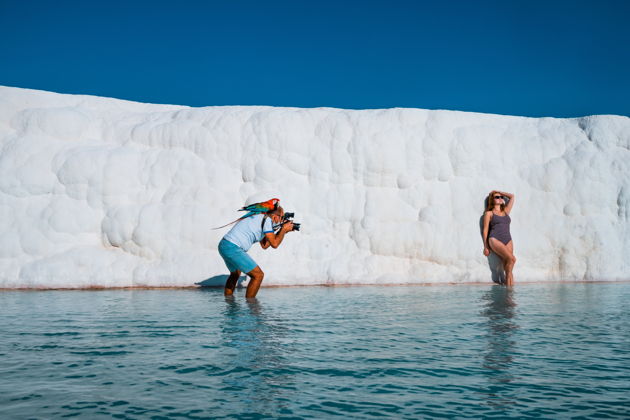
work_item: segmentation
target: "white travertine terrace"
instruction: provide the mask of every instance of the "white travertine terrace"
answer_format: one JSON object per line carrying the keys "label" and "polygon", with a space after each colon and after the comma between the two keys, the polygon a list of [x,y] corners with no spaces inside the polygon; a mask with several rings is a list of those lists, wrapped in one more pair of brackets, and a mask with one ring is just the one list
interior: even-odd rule
{"label": "white travertine terrace", "polygon": [[266,273],[264,285],[387,283],[491,282],[493,261],[483,256],[479,225],[486,195],[495,188],[517,194],[511,222],[517,260],[515,281],[600,280],[630,279],[630,118],[618,116],[595,116],[571,119],[530,118],[420,109],[350,110],[324,108],[310,109],[240,106],[199,108],[144,104],[106,98],[68,95],[0,86],[0,288],[188,286],[201,282],[220,284],[227,271],[216,249],[224,230],[211,230],[241,215],[235,211],[246,202],[278,197],[287,211],[295,211],[303,231],[289,234],[279,249],[265,251],[255,246],[250,252]]}

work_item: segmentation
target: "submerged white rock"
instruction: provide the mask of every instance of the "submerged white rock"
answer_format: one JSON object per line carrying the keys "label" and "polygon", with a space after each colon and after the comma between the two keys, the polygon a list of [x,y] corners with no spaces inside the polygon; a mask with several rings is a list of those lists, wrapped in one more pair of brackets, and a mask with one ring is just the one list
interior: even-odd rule
{"label": "submerged white rock", "polygon": [[489,259],[483,256],[479,225],[486,195],[494,188],[516,193],[512,229],[517,260],[515,282],[541,280],[617,280],[630,279],[630,118],[617,116],[596,116],[572,119],[530,118],[420,109],[354,110],[257,107],[190,107],[134,103],[120,100],[0,87],[0,287],[190,286],[200,282],[220,284],[227,271],[216,249],[225,230],[211,230],[241,215],[235,211],[249,198],[278,196],[286,210],[294,211],[303,231],[289,234],[279,249],[266,251],[254,246],[250,252],[267,274],[263,285],[492,281]]}

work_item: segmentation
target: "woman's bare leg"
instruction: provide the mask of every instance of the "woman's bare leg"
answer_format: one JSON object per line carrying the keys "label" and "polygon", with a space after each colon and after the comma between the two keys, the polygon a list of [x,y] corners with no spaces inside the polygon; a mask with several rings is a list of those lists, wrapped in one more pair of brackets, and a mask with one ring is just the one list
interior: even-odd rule
{"label": "woman's bare leg", "polygon": [[511,255],[511,262],[509,268],[509,278],[507,282],[507,285],[512,286],[514,282],[513,275],[513,270],[516,260],[513,250],[513,243],[511,240],[506,246],[508,249]]}
{"label": "woman's bare leg", "polygon": [[502,242],[495,238],[489,238],[489,244],[493,252],[494,252],[500,257],[503,262],[505,273],[507,286],[512,286],[514,281],[512,272],[516,261],[512,251],[513,247],[512,240],[506,245],[502,243]]}

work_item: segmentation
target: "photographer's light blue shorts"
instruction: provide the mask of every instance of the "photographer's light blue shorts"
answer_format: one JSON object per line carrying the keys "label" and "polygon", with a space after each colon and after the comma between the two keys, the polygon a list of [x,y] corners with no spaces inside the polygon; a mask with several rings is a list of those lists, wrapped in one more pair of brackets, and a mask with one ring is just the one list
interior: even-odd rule
{"label": "photographer's light blue shorts", "polygon": [[244,251],[241,248],[229,241],[222,239],[219,244],[218,249],[221,256],[230,272],[234,272],[238,270],[244,273],[248,273],[254,269],[258,264]]}

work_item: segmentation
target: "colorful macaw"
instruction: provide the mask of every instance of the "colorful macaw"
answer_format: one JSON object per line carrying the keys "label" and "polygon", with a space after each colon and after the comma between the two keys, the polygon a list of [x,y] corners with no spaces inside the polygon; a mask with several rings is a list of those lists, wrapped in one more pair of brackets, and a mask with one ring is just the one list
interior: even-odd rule
{"label": "colorful macaw", "polygon": [[245,206],[237,211],[247,211],[248,213],[241,217],[227,224],[213,229],[219,229],[233,224],[257,214],[266,213],[276,209],[280,200],[277,198],[273,198],[264,202],[256,203]]}

